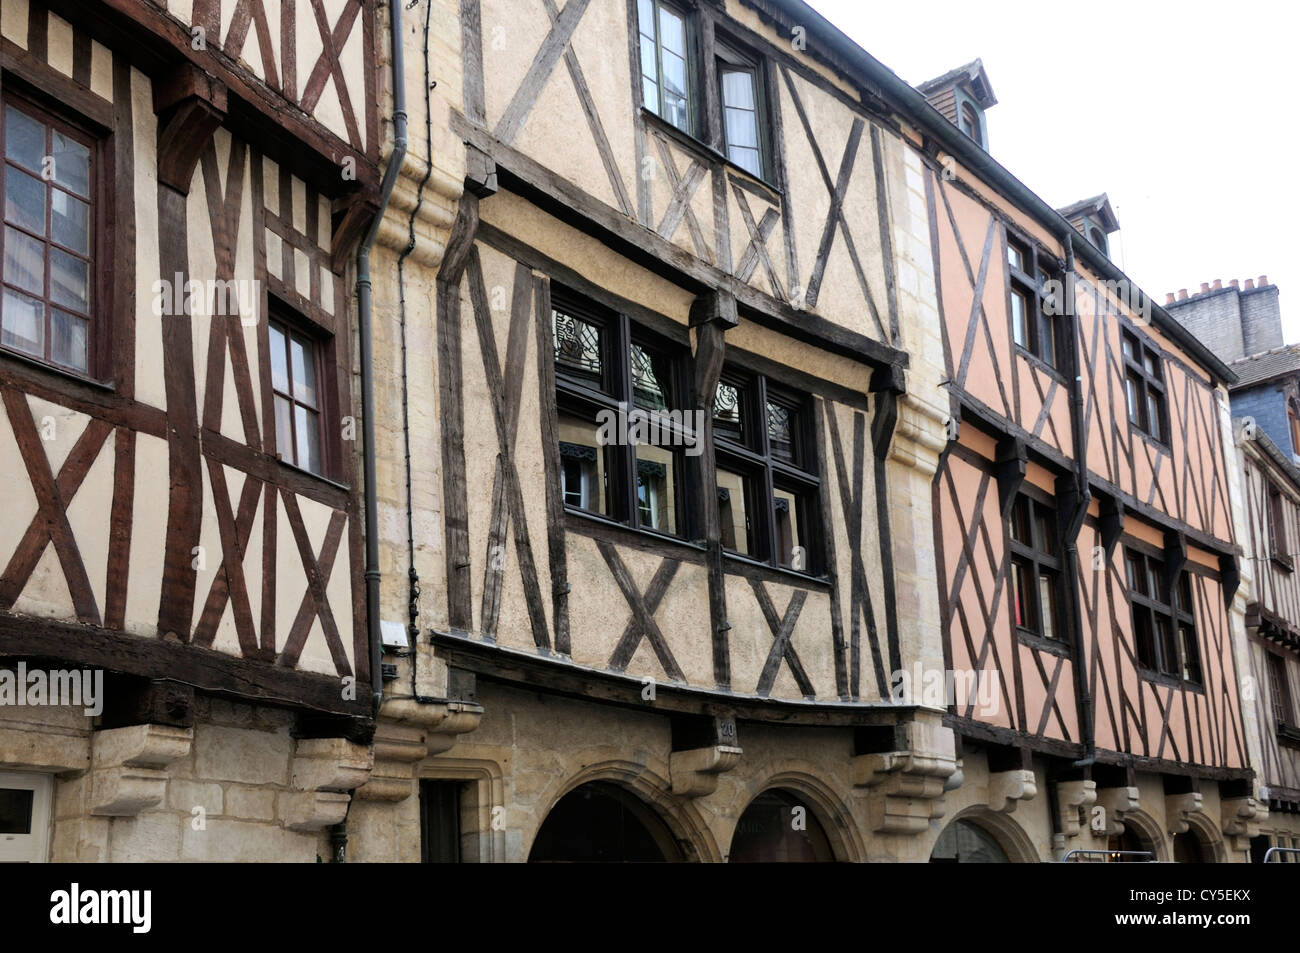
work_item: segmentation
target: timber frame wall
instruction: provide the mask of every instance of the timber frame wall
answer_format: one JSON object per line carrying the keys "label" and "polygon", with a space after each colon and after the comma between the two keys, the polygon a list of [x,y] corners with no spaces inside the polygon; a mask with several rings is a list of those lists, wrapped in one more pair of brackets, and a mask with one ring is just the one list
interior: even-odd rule
{"label": "timber frame wall", "polygon": [[[262,0],[102,0],[3,0],[0,91],[21,90],[95,131],[105,144],[107,279],[95,292],[96,321],[111,342],[102,374],[88,379],[0,351],[0,469],[15,495],[0,534],[0,656],[55,660],[353,721],[371,720],[369,669],[361,581],[361,533],[350,436],[342,435],[351,413],[353,327],[342,269],[375,202],[380,139],[374,82],[375,20],[372,0],[312,0],[279,4],[274,25]],[[322,477],[277,460],[266,317],[271,308],[289,312],[320,341],[326,466]],[[155,281],[170,287],[178,274],[183,282],[236,282],[255,291],[238,306],[261,320],[242,324],[240,315],[158,315]]]}

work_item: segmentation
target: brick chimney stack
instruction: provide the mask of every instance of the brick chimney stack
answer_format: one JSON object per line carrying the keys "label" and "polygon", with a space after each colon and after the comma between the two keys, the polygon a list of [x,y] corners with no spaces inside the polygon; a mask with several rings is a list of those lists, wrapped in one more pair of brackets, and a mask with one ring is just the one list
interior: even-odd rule
{"label": "brick chimney stack", "polygon": [[1244,290],[1249,291],[1255,289],[1255,285],[1254,279],[1246,278],[1244,284]]}

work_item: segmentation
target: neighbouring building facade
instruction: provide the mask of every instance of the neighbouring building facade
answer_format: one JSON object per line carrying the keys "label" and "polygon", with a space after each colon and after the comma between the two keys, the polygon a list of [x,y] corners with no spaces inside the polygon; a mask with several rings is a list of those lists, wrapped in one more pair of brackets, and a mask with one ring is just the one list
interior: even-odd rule
{"label": "neighbouring building facade", "polygon": [[1288,462],[1249,445],[1241,474],[1226,399],[1238,375],[1109,264],[1105,247],[1118,224],[1105,194],[1053,212],[990,157],[987,112],[998,100],[979,60],[912,89],[799,0],[0,0],[0,188],[4,193],[0,470],[17,492],[0,530],[0,827],[0,860],[699,861],[1051,861],[1126,849],[1161,860],[1248,860],[1260,837],[1293,838],[1296,779],[1278,693],[1252,693],[1281,651],[1292,691],[1300,690],[1282,589],[1265,597],[1249,567],[1257,471],[1269,470],[1299,500]]}
{"label": "neighbouring building facade", "polygon": [[1203,283],[1199,293],[1189,295],[1184,288],[1165,303],[1171,313],[1227,359],[1239,379],[1231,388],[1231,406],[1243,476],[1245,520],[1243,579],[1247,593],[1246,622],[1247,639],[1243,646],[1243,703],[1252,762],[1270,811],[1251,845],[1253,858],[1262,861],[1269,848],[1300,849],[1300,711],[1295,704],[1300,695],[1300,582],[1296,576],[1296,558],[1300,551],[1300,411],[1300,347],[1284,344],[1278,288],[1262,276],[1242,281]]}
{"label": "neighbouring building facade", "polygon": [[356,319],[343,273],[377,189],[379,147],[371,6],[351,0],[277,4],[218,2],[3,2],[0,6],[0,191],[4,193],[0,470],[9,496],[0,525],[0,775],[1,860],[314,860],[331,855],[328,829],[343,819],[352,790],[368,776],[373,705],[362,593],[361,537],[351,409]]}

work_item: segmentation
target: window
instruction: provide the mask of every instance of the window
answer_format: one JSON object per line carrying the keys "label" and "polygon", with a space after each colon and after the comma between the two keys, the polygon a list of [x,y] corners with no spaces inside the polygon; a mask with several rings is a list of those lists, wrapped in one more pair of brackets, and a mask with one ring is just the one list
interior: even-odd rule
{"label": "window", "polygon": [[1286,528],[1286,515],[1288,499],[1277,485],[1270,484],[1268,490],[1268,524],[1270,555],[1273,561],[1288,569],[1293,566]]}
{"label": "window", "polygon": [[960,130],[977,143],[982,145],[984,141],[982,130],[982,124],[979,111],[975,105],[969,102],[962,102],[960,112]]}
{"label": "window", "polygon": [[1098,227],[1092,224],[1088,229],[1088,237],[1091,243],[1105,254],[1108,254],[1108,244],[1106,234]]}
{"label": "window", "polygon": [[1133,549],[1126,549],[1125,558],[1128,593],[1132,610],[1133,628],[1139,662],[1149,670],[1195,685],[1203,683],[1193,613],[1193,602],[1190,573],[1178,571],[1176,585],[1172,587],[1167,565],[1161,558]]}
{"label": "window", "polygon": [[1166,442],[1166,396],[1161,360],[1158,352],[1134,333],[1126,330],[1121,333],[1125,372],[1125,389],[1128,413],[1132,425],[1161,443]]}
{"label": "window", "polygon": [[767,178],[765,115],[760,107],[763,101],[761,73],[756,62],[720,44],[717,53],[717,71],[723,122],[723,143],[728,159],[757,178]]}
{"label": "window", "polygon": [[1008,519],[1008,535],[1011,558],[1013,616],[1017,629],[1049,639],[1061,639],[1063,634],[1060,627],[1061,573],[1056,510],[1044,502],[1020,493],[1016,499]]}
{"label": "window", "polygon": [[659,0],[638,0],[638,15],[643,105],[676,127],[688,133],[693,133],[692,96],[692,73],[688,51],[690,39],[689,21],[685,13]]}
{"label": "window", "polygon": [[32,773],[0,772],[0,863],[33,863],[47,861],[47,852],[52,781],[50,776]]}
{"label": "window", "polygon": [[94,313],[99,262],[96,253],[101,208],[95,202],[100,172],[97,140],[24,101],[8,98],[2,103],[0,185],[4,198],[0,251],[3,262],[0,298],[0,346],[84,375],[93,373],[96,348]]}
{"label": "window", "polygon": [[1269,688],[1272,712],[1275,724],[1290,726],[1295,725],[1294,710],[1287,678],[1285,657],[1265,650],[1265,656],[1268,670]]}
{"label": "window", "polygon": [[562,490],[565,506],[617,520],[636,528],[677,536],[685,535],[684,448],[694,440],[681,396],[684,385],[679,349],[645,331],[621,316],[557,289],[553,293],[552,321],[556,377]]}
{"label": "window", "polygon": [[761,377],[726,370],[717,387],[713,407],[713,426],[717,465],[716,475],[722,544],[731,553],[812,575],[820,570],[818,501],[819,481],[813,470],[810,449],[810,412],[804,399]]}
{"label": "window", "polygon": [[276,428],[276,448],[280,459],[317,475],[324,475],[322,427],[322,384],[325,379],[322,361],[323,347],[312,339],[280,320],[273,318],[269,321],[269,356]]}
{"label": "window", "polygon": [[1010,280],[1009,303],[1013,342],[1054,368],[1061,368],[1065,355],[1058,327],[1061,308],[1055,296],[1060,285],[1054,263],[1038,255],[1030,245],[1008,235],[1007,242],[1007,257]]}

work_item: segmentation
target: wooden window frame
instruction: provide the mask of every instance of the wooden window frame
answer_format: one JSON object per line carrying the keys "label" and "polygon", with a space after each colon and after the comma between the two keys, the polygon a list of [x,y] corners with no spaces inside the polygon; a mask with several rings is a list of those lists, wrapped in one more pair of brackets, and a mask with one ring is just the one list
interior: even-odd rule
{"label": "wooden window frame", "polygon": [[[310,476],[336,482],[342,478],[343,460],[341,428],[328,426],[327,421],[340,419],[340,396],[337,392],[337,363],[334,336],[320,325],[278,298],[271,297],[268,304],[267,317],[267,351],[262,358],[267,366],[265,381],[270,388],[272,418],[269,429],[273,442],[268,451],[283,465]],[[312,344],[312,359],[315,370],[318,395],[317,417],[321,470],[317,472],[297,462],[297,445],[296,414],[291,417],[294,445],[292,456],[287,456],[279,446],[279,435],[274,416],[274,401],[277,396],[288,398],[294,408],[300,403],[291,392],[287,394],[274,387],[269,346],[271,328],[274,324],[287,331],[286,348],[295,336]],[[291,349],[286,355],[291,391],[292,387]]]}
{"label": "wooden window frame", "polygon": [[[646,106],[644,94],[639,3],[633,0],[629,4],[630,28],[635,35],[635,109],[643,116],[648,115],[666,131],[710,160],[722,163],[781,195],[781,144],[774,132],[773,102],[776,96],[770,55],[756,51],[755,43],[735,38],[727,22],[703,0],[648,0],[654,5],[656,22],[656,69],[660,71],[658,86],[659,109]],[[757,174],[736,163],[729,156],[726,141],[725,112],[719,67],[727,58],[753,71],[761,171]],[[683,16],[686,24],[688,129],[679,128],[663,115],[662,55],[658,37],[658,8],[665,7]]]}
{"label": "wooden window frame", "polygon": [[[715,468],[744,474],[753,490],[753,512],[755,525],[751,530],[751,552],[747,554],[728,548],[723,551],[732,558],[818,579],[825,567],[824,538],[820,507],[821,481],[815,465],[815,443],[812,429],[814,417],[810,400],[764,375],[728,365],[724,368],[718,384],[737,387],[741,407],[741,431],[738,440],[714,432]],[[805,528],[807,566],[800,569],[780,562],[778,550],[777,492],[778,487],[795,495],[800,504],[799,525]],[[798,413],[797,431],[791,434],[795,463],[782,460],[772,451],[768,417],[769,402]]]}
{"label": "wooden window frame", "polygon": [[[689,6],[665,0],[644,0],[652,5],[655,35],[650,37],[655,49],[656,88],[658,95],[657,108],[653,109],[645,105],[643,86],[645,74],[640,61],[641,37],[645,35],[641,30],[640,17],[640,0],[633,2],[633,27],[637,36],[638,64],[638,105],[647,109],[666,124],[692,137],[697,137],[700,127],[701,103],[698,61],[698,28],[695,22],[696,11]],[[684,55],[686,74],[686,128],[678,126],[664,115],[663,61],[663,49],[660,37],[660,21],[659,12],[662,7],[681,17],[684,31]]]}
{"label": "wooden window frame", "polygon": [[[1163,447],[1169,447],[1170,443],[1168,401],[1162,353],[1149,340],[1132,328],[1126,326],[1121,328],[1121,352],[1127,417],[1131,427]],[[1156,427],[1152,427],[1150,405],[1152,396],[1156,397],[1158,404]],[[1137,405],[1137,420],[1134,416],[1134,408],[1129,405],[1129,382],[1133,384]],[[1144,360],[1148,356],[1153,363],[1156,371],[1147,370]],[[1130,355],[1124,347],[1125,342],[1130,343],[1134,352]]]}
{"label": "wooden window frame", "polygon": [[[664,385],[673,409],[687,410],[685,356],[681,346],[631,320],[628,315],[597,303],[580,294],[553,284],[551,292],[551,308],[601,329],[601,381],[598,387],[565,372],[562,362],[555,362],[557,416],[571,416],[594,422],[602,409],[617,413],[621,402],[629,412],[636,408],[631,349],[636,344],[667,356],[671,379]],[[634,446],[622,443],[604,447],[609,484],[610,512],[603,513],[564,502],[566,511],[620,524],[636,531],[669,540],[684,541],[693,538],[690,470],[684,452],[683,440],[669,447],[675,462],[674,532],[642,523],[637,488],[637,457]],[[688,435],[672,427],[675,437]]]}
{"label": "wooden window frame", "polygon": [[[0,197],[4,194],[6,171],[4,110],[10,105],[48,127],[59,131],[90,148],[90,182],[86,199],[91,208],[88,279],[90,298],[87,314],[87,365],[84,370],[55,362],[51,357],[51,300],[49,296],[50,272],[48,247],[57,247],[48,233],[51,213],[50,190],[59,186],[46,181],[46,237],[38,239],[48,245],[45,255],[45,291],[43,295],[45,330],[44,354],[39,356],[0,344],[2,355],[81,380],[104,385],[112,375],[113,309],[112,229],[118,213],[111,184],[114,178],[112,131],[79,112],[59,97],[59,89],[41,90],[5,71],[0,69]],[[2,275],[5,222],[0,221],[0,284],[4,284]],[[14,288],[31,298],[30,291]]]}
{"label": "wooden window frame", "polygon": [[[1014,623],[1019,634],[1057,644],[1069,644],[1063,633],[1064,586],[1063,564],[1061,559],[1062,543],[1058,510],[1050,503],[1047,495],[1036,488],[1022,487],[1013,501],[1004,525],[1005,541],[1013,575],[1009,593],[1014,609],[1016,605],[1015,566],[1020,566],[1028,575],[1027,603],[1032,615],[1027,625],[1023,619]],[[1045,574],[1050,578],[1055,603],[1054,634],[1048,635],[1043,624],[1044,614],[1041,596],[1040,580]],[[1028,542],[1017,539],[1012,526],[1021,507],[1027,515],[1030,538]],[[1045,513],[1047,525],[1046,535],[1037,517]]]}
{"label": "wooden window frame", "polygon": [[[771,133],[770,100],[768,70],[764,59],[727,38],[715,36],[714,47],[711,53],[715,62],[716,86],[715,92],[718,98],[718,134],[722,152],[729,163],[744,173],[755,177],[766,183],[771,183],[775,178]],[[760,168],[758,172],[746,169],[731,159],[726,127],[726,102],[723,94],[722,71],[724,62],[730,70],[747,69],[752,74],[756,122],[756,134]]]}
{"label": "wooden window frame", "polygon": [[1297,728],[1296,711],[1288,679],[1286,655],[1264,648],[1265,661],[1269,683],[1270,711],[1277,727]]}
{"label": "wooden window frame", "polygon": [[[1194,605],[1184,605],[1191,593],[1191,573],[1163,552],[1129,541],[1124,546],[1126,593],[1130,605],[1132,630],[1141,674],[1149,679],[1167,681],[1183,688],[1204,689],[1203,658],[1195,618]],[[1130,560],[1141,564],[1143,574],[1137,578],[1147,579],[1153,563],[1159,564],[1155,576],[1163,592],[1147,593],[1135,587],[1129,575]],[[1167,658],[1167,648],[1157,636],[1157,622],[1162,620],[1168,625],[1176,659]],[[1143,614],[1147,621],[1145,637],[1140,631],[1138,620]],[[1183,638],[1184,629],[1190,632],[1192,652]],[[1192,667],[1197,671],[1195,679],[1184,673]],[[1169,602],[1162,600],[1165,593]]]}
{"label": "wooden window frame", "polygon": [[1288,540],[1287,523],[1287,506],[1289,499],[1275,482],[1267,479],[1267,523],[1269,547],[1269,556],[1272,563],[1287,572],[1294,572],[1294,563]]}
{"label": "wooden window frame", "polygon": [[[1061,275],[1048,255],[1033,242],[1008,228],[1006,232],[1007,314],[1011,340],[1016,351],[1032,359],[1058,377],[1065,374],[1069,351],[1060,314],[1049,314],[1044,284],[1053,278],[1061,283]],[[1023,342],[1016,340],[1012,302],[1015,295],[1023,298],[1028,306],[1025,318],[1027,340]],[[1010,253],[1014,249],[1020,257],[1022,267],[1013,264]],[[1046,342],[1050,336],[1050,348]]]}

